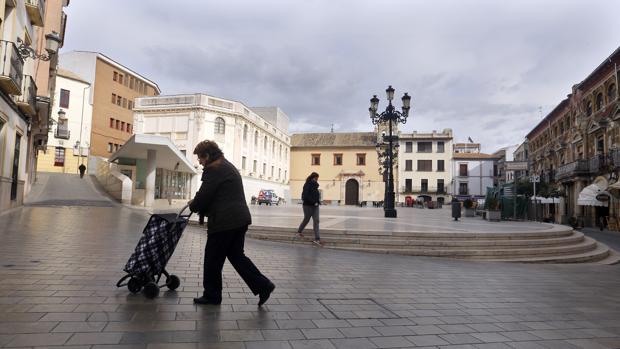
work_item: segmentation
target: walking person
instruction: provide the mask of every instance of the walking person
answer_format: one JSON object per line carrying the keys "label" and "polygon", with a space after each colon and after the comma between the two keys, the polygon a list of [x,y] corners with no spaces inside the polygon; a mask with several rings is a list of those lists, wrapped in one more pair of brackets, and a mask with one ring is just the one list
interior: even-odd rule
{"label": "walking person", "polygon": [[297,233],[298,236],[304,238],[303,231],[311,217],[313,221],[314,240],[313,243],[322,247],[323,245],[320,239],[319,228],[319,216],[320,194],[318,188],[319,187],[318,180],[319,176],[317,172],[312,172],[307,178],[303,187],[302,198],[304,218],[299,227]]}
{"label": "walking person", "polygon": [[241,177],[236,167],[224,158],[223,154],[216,143],[212,141],[204,141],[195,146],[194,153],[203,167],[202,184],[195,196],[189,203],[189,207],[192,212],[198,212],[207,216],[207,226],[208,236],[205,248],[203,279],[203,285],[204,291],[202,296],[194,299],[194,303],[220,305],[222,300],[222,270],[226,257],[253,293],[259,296],[258,306],[262,306],[267,300],[275,288],[274,284],[258,270],[251,260],[244,253],[244,243],[246,231],[251,223],[251,216],[246,201]]}
{"label": "walking person", "polygon": [[83,178],[84,175],[86,170],[86,166],[82,163],[78,168],[79,169],[80,177],[81,178]]}

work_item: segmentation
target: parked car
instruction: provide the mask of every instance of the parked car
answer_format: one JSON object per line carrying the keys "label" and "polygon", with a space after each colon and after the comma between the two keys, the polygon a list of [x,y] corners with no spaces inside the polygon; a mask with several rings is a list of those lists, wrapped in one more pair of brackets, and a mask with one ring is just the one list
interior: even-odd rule
{"label": "parked car", "polygon": [[258,205],[264,204],[269,205],[278,205],[283,201],[282,198],[278,197],[274,190],[268,189],[262,189],[264,190],[260,190],[257,201]]}

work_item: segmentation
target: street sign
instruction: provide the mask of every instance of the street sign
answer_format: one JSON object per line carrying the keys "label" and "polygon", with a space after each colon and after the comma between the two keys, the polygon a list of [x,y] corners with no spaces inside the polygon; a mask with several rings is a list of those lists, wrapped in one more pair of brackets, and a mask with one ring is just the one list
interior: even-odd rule
{"label": "street sign", "polygon": [[528,162],[526,161],[507,161],[506,163],[505,161],[506,170],[509,171],[526,171],[528,168]]}
{"label": "street sign", "polygon": [[530,182],[532,183],[536,183],[540,182],[540,176],[536,175],[534,175],[530,177]]}

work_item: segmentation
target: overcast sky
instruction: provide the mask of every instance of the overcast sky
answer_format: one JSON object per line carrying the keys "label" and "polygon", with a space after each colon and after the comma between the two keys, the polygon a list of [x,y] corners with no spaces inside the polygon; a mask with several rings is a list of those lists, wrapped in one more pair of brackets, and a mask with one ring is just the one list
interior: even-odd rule
{"label": "overcast sky", "polygon": [[482,143],[484,152],[491,152],[500,147],[522,142],[526,133],[545,115],[569,93],[572,85],[581,81],[620,45],[620,0],[453,0],[449,1],[381,0],[370,1],[358,0],[105,0],[74,0],[66,10],[69,17],[64,52],[72,50],[99,51],[157,82],[163,94],[202,93],[240,101],[249,106],[280,106],[290,118],[290,133],[329,131],[332,122],[336,132],[373,130],[367,110],[373,93],[380,98],[380,110],[385,108],[385,90],[389,84],[396,88],[397,106],[404,91],[412,95],[413,112],[402,130],[423,132],[453,128],[456,141],[466,141],[468,137]]}

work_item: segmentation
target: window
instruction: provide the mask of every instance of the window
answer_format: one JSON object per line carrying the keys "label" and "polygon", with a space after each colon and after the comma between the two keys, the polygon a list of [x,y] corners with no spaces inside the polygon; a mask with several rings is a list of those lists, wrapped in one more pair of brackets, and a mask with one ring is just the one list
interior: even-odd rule
{"label": "window", "polygon": [[286,180],[287,176],[287,170],[285,170],[284,173],[284,178],[282,179]]}
{"label": "window", "polygon": [[132,125],[129,123],[127,123],[127,127],[126,129],[128,133],[132,133]]}
{"label": "window", "polygon": [[115,151],[118,151],[119,147],[119,144],[114,144],[114,147]]}
{"label": "window", "polygon": [[242,156],[242,170],[245,170],[246,168],[246,157],[244,156]]}
{"label": "window", "polygon": [[267,136],[265,136],[263,141],[264,151],[267,152],[268,146],[268,140]]}
{"label": "window", "polygon": [[417,171],[421,172],[425,172],[432,171],[432,160],[418,160],[417,163]]}
{"label": "window", "polygon": [[223,118],[219,117],[218,116],[215,120],[215,134],[225,134],[225,122]]}
{"label": "window", "polygon": [[405,192],[407,193],[411,193],[412,191],[412,179],[406,179],[405,182]]}
{"label": "window", "polygon": [[412,166],[413,160],[406,160],[405,163],[405,171],[413,171],[412,168]]}
{"label": "window", "polygon": [[130,78],[129,86],[132,90],[134,87],[134,78],[132,75]]}
{"label": "window", "polygon": [[118,74],[115,70],[113,73],[113,81],[117,81],[118,79]]}
{"label": "window", "polygon": [[617,93],[615,84],[611,84],[608,88],[607,93],[607,102],[609,103],[616,98],[616,93]]}
{"label": "window", "polygon": [[342,156],[344,156],[340,153],[338,154],[333,154],[334,159],[333,164],[337,166],[341,166],[342,164]]}
{"label": "window", "polygon": [[311,154],[311,165],[316,166],[320,165],[320,154]]}
{"label": "window", "polygon": [[117,96],[116,104],[119,106],[120,106],[122,102],[122,98],[121,96]]}
{"label": "window", "polygon": [[278,157],[281,161],[282,157],[282,146],[280,143],[279,148],[279,153]]}
{"label": "window", "polygon": [[428,192],[428,179],[421,179],[421,192],[425,193]]}
{"label": "window", "polygon": [[459,195],[468,195],[468,183],[464,182],[460,183],[459,184]]}
{"label": "window", "polygon": [[110,154],[113,150],[113,145],[112,143],[108,143],[108,147],[107,149]]}
{"label": "window", "polygon": [[258,147],[258,140],[259,136],[258,131],[255,131],[254,138],[254,143],[255,147]]}
{"label": "window", "polygon": [[275,156],[275,151],[276,147],[275,145],[275,141],[272,141],[272,156]]}
{"label": "window", "polygon": [[366,164],[366,160],[365,162],[366,156],[365,152],[364,154],[357,154],[357,157],[356,155],[357,160],[356,162],[358,166],[365,166]]}
{"label": "window", "polygon": [[64,166],[65,153],[65,149],[62,147],[56,147],[55,150],[54,166],[60,166],[60,167]]}
{"label": "window", "polygon": [[604,104],[603,95],[602,93],[598,93],[596,97],[596,105],[597,111],[602,109]]}
{"label": "window", "polygon": [[271,166],[271,178],[275,177],[274,176],[274,166]]}
{"label": "window", "polygon": [[431,153],[432,151],[432,142],[417,142],[417,148],[418,146],[417,152],[420,153]]}
{"label": "window", "polygon": [[254,160],[253,163],[253,173],[255,173],[256,175],[257,169],[257,160]]}
{"label": "window", "polygon": [[127,107],[127,100],[126,98],[122,98],[122,107],[125,108]]}
{"label": "window", "polygon": [[589,100],[586,104],[586,110],[587,116],[590,116],[592,113],[592,102],[590,101]]}
{"label": "window", "polygon": [[128,109],[133,110],[133,103],[130,99],[128,102]]}
{"label": "window", "polygon": [[114,104],[116,104],[116,94],[112,93],[111,102]]}
{"label": "window", "polygon": [[267,167],[266,163],[263,163],[262,170],[262,174],[265,175],[266,175],[266,168],[267,170],[266,165]]}
{"label": "window", "polygon": [[466,177],[468,176],[468,165],[466,164],[459,164],[459,176]]}
{"label": "window", "polygon": [[246,125],[244,125],[243,132],[243,141],[246,142],[247,142],[248,134],[248,126]]}
{"label": "window", "polygon": [[437,153],[444,153],[445,151],[445,143],[442,141],[438,141],[437,144]]}
{"label": "window", "polygon": [[278,168],[278,180],[282,179],[281,178],[281,168]]}
{"label": "window", "polygon": [[441,194],[445,193],[444,183],[444,179],[437,179],[437,191],[438,195],[440,192]]}
{"label": "window", "polygon": [[437,160],[437,171],[439,172],[443,172],[445,171],[444,164],[444,160]]}
{"label": "window", "polygon": [[120,84],[123,84],[123,75],[121,74],[119,74],[118,81]]}
{"label": "window", "polygon": [[61,89],[60,92],[60,104],[59,104],[61,108],[69,108],[70,91],[69,90]]}
{"label": "window", "polygon": [[121,122],[121,128],[120,129],[121,131],[125,131],[125,122]]}
{"label": "window", "polygon": [[405,144],[406,148],[405,146],[405,152],[408,153],[412,153],[413,151],[413,142],[406,142]]}
{"label": "window", "polygon": [[110,118],[110,120],[109,127],[112,128],[114,127],[114,118]]}

